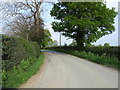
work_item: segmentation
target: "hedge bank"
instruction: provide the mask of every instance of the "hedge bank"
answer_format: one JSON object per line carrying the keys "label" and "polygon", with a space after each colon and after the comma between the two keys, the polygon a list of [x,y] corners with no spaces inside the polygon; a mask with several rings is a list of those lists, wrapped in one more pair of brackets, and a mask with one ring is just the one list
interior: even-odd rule
{"label": "hedge bank", "polygon": [[2,38],[2,45],[0,45],[2,48],[2,87],[12,88],[16,88],[20,86],[22,84],[38,71],[39,67],[43,64],[44,58],[44,54],[40,52],[40,46],[35,42],[28,41],[24,39],[16,37],[12,37],[4,35],[0,35]]}
{"label": "hedge bank", "polygon": [[28,41],[24,39],[15,37],[9,37],[5,35],[2,35],[2,52],[3,68],[6,70],[10,70],[13,66],[17,65],[23,60],[28,58],[37,57],[35,58],[39,57],[40,53],[40,49],[39,45],[35,42]]}
{"label": "hedge bank", "polygon": [[[102,46],[94,46],[92,47],[84,47],[82,51],[87,52],[89,52],[100,55],[100,56],[104,54],[106,54],[108,56],[118,58],[120,53],[120,47],[114,46],[106,46],[108,47]],[[67,50],[71,50],[75,51],[73,50],[80,51],[76,46],[60,46],[62,47],[58,46],[56,47],[49,47],[44,49],[51,49],[52,51],[52,49],[56,50],[54,49],[59,50],[57,49],[62,50],[63,49],[67,51]]]}

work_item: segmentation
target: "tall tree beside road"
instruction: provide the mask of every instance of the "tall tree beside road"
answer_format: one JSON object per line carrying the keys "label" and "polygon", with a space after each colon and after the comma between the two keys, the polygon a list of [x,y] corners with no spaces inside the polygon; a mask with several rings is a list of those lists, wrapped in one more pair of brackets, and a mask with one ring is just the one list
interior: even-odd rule
{"label": "tall tree beside road", "polygon": [[115,8],[110,9],[105,6],[107,5],[102,2],[68,2],[61,2],[54,4],[54,5],[51,11],[51,16],[52,16],[56,19],[61,21],[57,22],[56,21],[52,23],[52,28],[57,32],[62,32],[62,35],[72,38],[75,40],[76,40],[78,48],[81,49],[83,48],[84,44],[88,44],[92,42],[94,42],[100,38],[105,35],[111,34],[115,29],[113,23],[114,25],[114,18],[116,17],[117,13],[116,11],[115,13]]}
{"label": "tall tree beside road", "polygon": [[[18,16],[23,18],[23,19],[27,21],[27,20],[31,18],[34,22],[34,25],[32,25],[32,30],[34,30],[33,35],[34,33],[35,38],[34,36],[33,40],[39,42],[37,43],[41,44],[43,37],[44,34],[43,29],[43,25],[41,17],[41,15],[40,15],[43,8],[42,7],[43,0],[29,0],[31,1],[27,0],[23,0],[22,2],[18,1],[5,2],[1,4],[4,4],[2,8],[2,10],[6,16],[4,17],[8,16],[12,18],[6,21],[9,22],[7,21],[12,22],[16,16],[17,18]],[[31,27],[31,23],[30,25],[27,25],[26,30],[27,32],[27,29],[31,29],[27,27]]]}

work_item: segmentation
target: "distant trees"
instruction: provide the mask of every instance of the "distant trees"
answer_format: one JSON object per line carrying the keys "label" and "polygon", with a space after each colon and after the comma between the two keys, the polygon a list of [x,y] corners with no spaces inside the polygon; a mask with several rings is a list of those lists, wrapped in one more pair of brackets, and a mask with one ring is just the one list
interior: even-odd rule
{"label": "distant trees", "polygon": [[58,44],[57,40],[55,40],[51,43],[50,47],[54,47],[59,45]]}
{"label": "distant trees", "polygon": [[109,43],[105,43],[104,46],[110,46],[110,44]]}
{"label": "distant trees", "polygon": [[44,32],[44,37],[42,43],[42,47],[44,47],[49,46],[53,44],[53,40],[51,38],[51,32],[50,34],[49,30],[45,29]]}
{"label": "distant trees", "polygon": [[107,5],[102,2],[68,2],[60,2],[55,4],[51,11],[51,16],[52,16],[56,19],[61,21],[57,22],[56,21],[52,23],[52,28],[53,28],[55,32],[62,32],[62,35],[69,37],[75,40],[76,40],[77,45],[79,49],[82,49],[84,45],[89,44],[92,42],[94,42],[100,38],[105,35],[111,34],[115,29],[113,23],[114,25],[114,18],[116,17],[117,13],[116,13],[114,8],[110,9],[105,6]]}
{"label": "distant trees", "polygon": [[50,30],[45,29],[44,32],[44,37],[42,41],[42,47],[51,47],[58,46],[58,42],[56,40],[52,40],[51,36],[52,36],[50,32],[48,31]]}
{"label": "distant trees", "polygon": [[102,44],[99,44],[98,47],[102,47]]}
{"label": "distant trees", "polygon": [[69,46],[77,46],[77,44],[75,40],[72,40],[72,43],[69,44]]}
{"label": "distant trees", "polygon": [[88,43],[87,42],[86,47],[94,47],[96,45],[90,44],[92,43]]}

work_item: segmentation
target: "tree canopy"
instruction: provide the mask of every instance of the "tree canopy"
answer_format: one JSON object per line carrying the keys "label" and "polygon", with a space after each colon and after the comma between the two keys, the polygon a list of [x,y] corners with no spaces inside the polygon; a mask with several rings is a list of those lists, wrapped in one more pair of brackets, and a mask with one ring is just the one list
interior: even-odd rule
{"label": "tree canopy", "polygon": [[57,32],[62,32],[62,35],[72,38],[75,40],[76,40],[77,44],[78,47],[81,48],[87,43],[88,44],[92,42],[94,42],[100,38],[105,35],[111,34],[115,29],[113,23],[114,25],[114,18],[116,17],[117,13],[116,11],[115,13],[115,8],[110,9],[105,6],[107,5],[102,2],[61,2],[54,4],[54,5],[51,11],[51,16],[52,16],[56,19],[61,21],[58,22],[56,21],[52,23],[52,28]]}

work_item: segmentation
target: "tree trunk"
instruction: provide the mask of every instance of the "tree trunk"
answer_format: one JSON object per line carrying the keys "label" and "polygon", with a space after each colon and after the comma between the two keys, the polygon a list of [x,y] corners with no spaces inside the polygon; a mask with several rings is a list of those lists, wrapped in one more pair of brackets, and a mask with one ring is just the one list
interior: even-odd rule
{"label": "tree trunk", "polygon": [[40,4],[36,4],[36,12],[34,13],[34,17],[35,23],[34,21],[35,27],[35,32],[37,42],[40,44],[40,47],[42,42],[43,36],[42,26],[41,28],[42,24],[42,22],[40,18],[40,11],[39,11],[42,1],[42,0],[40,2]]}
{"label": "tree trunk", "polygon": [[77,32],[76,42],[77,44],[77,48],[78,50],[82,50],[84,46],[84,32],[82,30],[81,32]]}

